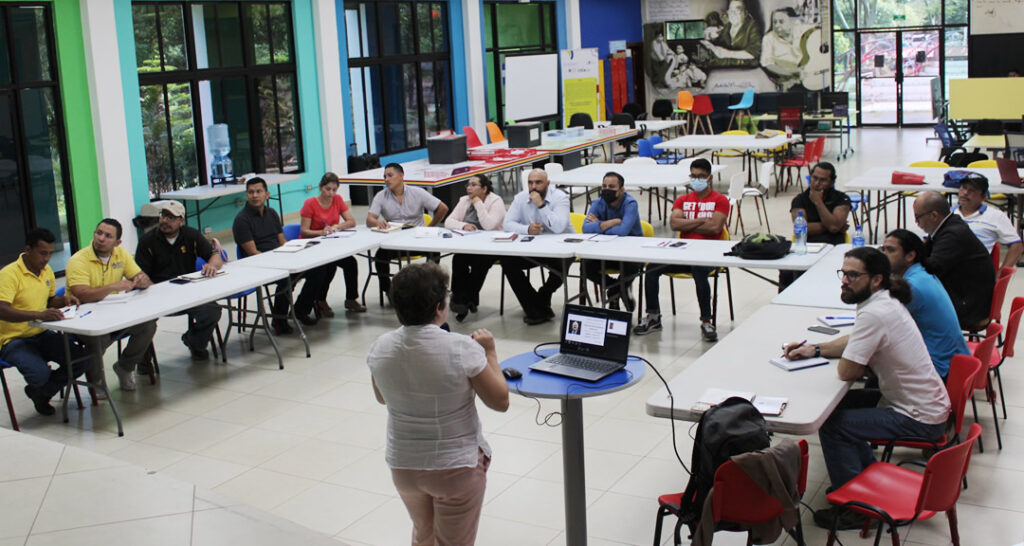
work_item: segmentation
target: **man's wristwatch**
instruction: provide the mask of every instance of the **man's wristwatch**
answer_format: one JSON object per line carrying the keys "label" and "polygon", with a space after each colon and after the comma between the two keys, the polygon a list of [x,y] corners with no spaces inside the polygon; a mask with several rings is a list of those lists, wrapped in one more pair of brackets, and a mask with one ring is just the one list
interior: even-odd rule
{"label": "man's wristwatch", "polygon": [[815,350],[814,358],[815,357],[816,358],[821,356],[821,349],[820,345],[815,344],[813,346]]}

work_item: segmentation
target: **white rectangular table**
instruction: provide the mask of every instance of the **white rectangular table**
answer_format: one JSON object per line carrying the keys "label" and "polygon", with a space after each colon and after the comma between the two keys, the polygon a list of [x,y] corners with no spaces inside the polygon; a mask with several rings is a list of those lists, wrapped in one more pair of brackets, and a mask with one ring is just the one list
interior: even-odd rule
{"label": "white rectangular table", "polygon": [[[33,325],[63,334],[66,359],[71,362],[68,335],[93,336],[107,335],[129,327],[161,317],[181,312],[200,304],[228,297],[234,294],[278,280],[287,276],[287,272],[281,270],[243,267],[234,262],[224,265],[225,274],[211,279],[189,284],[158,283],[144,290],[134,291],[125,299],[114,302],[99,302],[80,305],[76,318],[51,322],[32,323]],[[106,392],[108,401],[117,422],[119,436],[123,436],[123,427],[113,399],[110,395],[106,383],[95,385],[74,378],[72,366],[68,364],[68,382],[62,408],[64,422],[68,422],[67,406],[70,396],[70,389],[75,383],[88,387],[98,388]],[[275,340],[268,326],[261,301],[259,305],[260,318],[278,358],[279,368],[283,368],[283,361]],[[91,355],[92,358],[99,358],[102,362],[102,355]]]}
{"label": "white rectangular table", "polygon": [[[186,208],[186,219],[195,216],[198,230],[202,231],[201,214],[215,204],[218,199],[225,197],[230,197],[245,193],[246,187],[244,183],[213,186],[206,184],[195,187],[167,192],[163,192],[158,195],[158,199],[173,199],[182,201]],[[298,175],[288,174],[263,173],[255,175],[265,180],[269,189],[272,188],[276,189],[277,196],[270,198],[278,200],[278,212],[283,217],[281,193],[280,184],[300,179]],[[194,202],[195,212],[189,215],[188,211],[187,202]],[[199,204],[203,201],[210,201],[205,207]]]}
{"label": "white rectangular table", "polygon": [[850,310],[855,309],[855,305],[843,303],[840,297],[840,282],[835,271],[841,268],[845,254],[853,247],[849,243],[830,248],[827,247],[820,252],[824,254],[819,261],[812,266],[782,292],[776,295],[772,300],[772,304]]}
{"label": "white rectangular table", "polygon": [[656,145],[655,148],[673,151],[686,150],[742,150],[748,152],[763,150],[772,150],[790,144],[800,142],[800,136],[785,137],[785,133],[768,138],[757,138],[753,135],[688,135],[666,141]]}
{"label": "white rectangular table", "polygon": [[646,402],[646,412],[653,416],[698,422],[703,413],[693,409],[701,395],[710,387],[743,392],[753,392],[757,395],[787,397],[789,402],[781,416],[766,417],[769,428],[777,432],[798,435],[810,435],[817,431],[832,412],[849,388],[849,383],[839,380],[834,361],[829,365],[789,372],[771,364],[769,360],[780,355],[783,343],[807,339],[809,343],[821,343],[833,337],[807,331],[807,327],[815,323],[823,309],[780,305],[768,305],[758,310],[669,382],[672,395],[672,404],[665,388],[660,388]]}

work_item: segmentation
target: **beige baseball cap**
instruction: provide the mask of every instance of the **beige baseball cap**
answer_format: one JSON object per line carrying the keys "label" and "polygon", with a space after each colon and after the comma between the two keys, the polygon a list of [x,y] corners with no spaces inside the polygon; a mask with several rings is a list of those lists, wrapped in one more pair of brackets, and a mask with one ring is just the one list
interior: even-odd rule
{"label": "beige baseball cap", "polygon": [[185,208],[181,202],[174,200],[168,200],[163,203],[161,207],[161,211],[166,211],[176,217],[184,218],[186,214]]}

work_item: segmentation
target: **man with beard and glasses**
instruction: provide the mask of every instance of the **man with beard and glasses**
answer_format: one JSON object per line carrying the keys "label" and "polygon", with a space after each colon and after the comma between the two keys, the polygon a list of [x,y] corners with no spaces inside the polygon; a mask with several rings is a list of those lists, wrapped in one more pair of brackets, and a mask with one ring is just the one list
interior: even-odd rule
{"label": "man with beard and glasses", "polygon": [[[603,178],[600,199],[594,201],[582,227],[583,233],[596,233],[621,236],[643,236],[637,200],[625,192],[623,175],[615,172],[608,172]],[[603,286],[607,289],[606,297],[611,308],[619,310],[619,300],[622,299],[627,310],[631,312],[635,309],[635,300],[631,291],[632,279],[640,271],[641,263],[610,261],[610,268],[621,268],[618,281],[608,276],[600,266],[601,260],[584,260],[583,264],[588,280]]]}
{"label": "man with beard and glasses", "polygon": [[[505,231],[532,236],[549,233],[557,234],[573,232],[573,227],[570,221],[569,201],[567,195],[556,188],[550,188],[547,173],[540,169],[534,169],[528,173],[528,188],[516,195],[505,217],[503,225]],[[549,259],[529,259],[517,257],[503,257],[501,263],[503,272],[524,311],[524,323],[531,325],[540,324],[555,317],[551,306],[551,296],[563,284],[562,273],[566,269],[567,260],[555,258]],[[539,264],[550,269],[545,282],[539,289],[534,289],[527,276],[527,270]]]}
{"label": "man with beard and glasses", "polygon": [[[945,386],[934,367],[918,327],[904,305],[911,300],[911,290],[903,278],[891,278],[891,265],[887,256],[875,248],[861,247],[847,252],[841,269],[837,272],[841,282],[841,298],[844,303],[857,305],[855,323],[850,334],[819,345],[792,343],[785,346],[785,356],[790,359],[804,359],[819,356],[840,359],[837,368],[839,379],[846,381],[856,380],[868,373],[878,377],[878,388],[853,389],[847,393],[818,432],[832,489],[839,488],[875,461],[869,440],[887,440],[905,437],[937,439],[942,435],[951,407]],[[864,520],[862,515],[836,507],[815,511],[815,524],[827,530],[837,518],[837,529],[860,529]]]}

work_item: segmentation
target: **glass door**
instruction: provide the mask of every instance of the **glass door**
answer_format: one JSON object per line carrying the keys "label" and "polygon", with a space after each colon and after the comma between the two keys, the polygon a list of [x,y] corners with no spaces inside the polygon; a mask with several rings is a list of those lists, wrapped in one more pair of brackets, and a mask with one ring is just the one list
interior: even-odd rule
{"label": "glass door", "polygon": [[939,29],[899,31],[902,63],[902,76],[900,110],[901,124],[925,124],[933,122],[932,107],[931,80],[940,76],[941,55]]}
{"label": "glass door", "polygon": [[899,120],[899,88],[897,75],[899,74],[899,44],[897,32],[863,32],[859,34],[860,46],[859,51],[860,73],[861,123],[866,124],[897,124]]}

